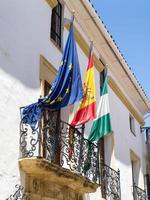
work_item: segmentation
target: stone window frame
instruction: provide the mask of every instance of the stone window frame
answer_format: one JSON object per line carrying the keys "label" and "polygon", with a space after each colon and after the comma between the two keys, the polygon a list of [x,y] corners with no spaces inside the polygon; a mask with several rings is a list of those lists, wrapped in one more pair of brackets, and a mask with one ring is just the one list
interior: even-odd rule
{"label": "stone window frame", "polygon": [[44,95],[44,89],[45,81],[47,81],[51,86],[54,81],[57,73],[57,71],[53,65],[42,55],[40,55],[40,78],[39,76],[40,80],[40,96],[43,97]]}

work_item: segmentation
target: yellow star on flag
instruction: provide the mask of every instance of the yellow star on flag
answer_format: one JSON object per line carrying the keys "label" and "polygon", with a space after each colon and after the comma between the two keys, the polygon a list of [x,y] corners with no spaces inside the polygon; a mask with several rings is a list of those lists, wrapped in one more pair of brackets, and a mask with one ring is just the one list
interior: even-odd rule
{"label": "yellow star on flag", "polygon": [[58,102],[62,101],[62,97],[60,95],[57,99]]}
{"label": "yellow star on flag", "polygon": [[70,93],[69,92],[69,88],[66,89],[66,94]]}
{"label": "yellow star on flag", "polygon": [[72,64],[70,64],[69,67],[70,71],[72,68]]}
{"label": "yellow star on flag", "polygon": [[49,104],[54,104],[55,102],[55,100],[54,100]]}

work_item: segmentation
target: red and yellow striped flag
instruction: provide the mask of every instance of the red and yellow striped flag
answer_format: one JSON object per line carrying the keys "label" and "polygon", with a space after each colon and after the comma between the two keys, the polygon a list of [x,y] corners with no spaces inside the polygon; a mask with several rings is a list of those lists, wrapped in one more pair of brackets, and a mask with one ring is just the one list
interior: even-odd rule
{"label": "red and yellow striped flag", "polygon": [[78,110],[73,119],[71,123],[72,126],[82,125],[83,124],[95,118],[96,118],[96,103],[95,86],[94,69],[94,63],[92,51],[91,52],[89,58],[88,66],[87,69],[85,77],[84,84],[83,88],[84,92],[82,100],[81,99],[80,104]]}

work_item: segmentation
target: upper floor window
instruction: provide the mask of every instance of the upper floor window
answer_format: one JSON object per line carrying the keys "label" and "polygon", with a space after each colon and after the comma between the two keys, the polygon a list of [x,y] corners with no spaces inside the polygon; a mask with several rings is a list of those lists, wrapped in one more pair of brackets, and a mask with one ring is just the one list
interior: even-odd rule
{"label": "upper floor window", "polygon": [[131,132],[135,135],[135,122],[134,118],[130,115],[129,114],[129,118],[130,128]]}
{"label": "upper floor window", "polygon": [[62,25],[61,27],[62,21],[62,6],[60,2],[58,0],[58,2],[57,6],[52,9],[51,24],[51,38],[60,49],[61,47],[62,42],[61,40],[62,36],[61,38],[62,34]]}
{"label": "upper floor window", "polygon": [[104,70],[100,72],[100,89],[102,90],[103,85],[105,78],[105,68]]}

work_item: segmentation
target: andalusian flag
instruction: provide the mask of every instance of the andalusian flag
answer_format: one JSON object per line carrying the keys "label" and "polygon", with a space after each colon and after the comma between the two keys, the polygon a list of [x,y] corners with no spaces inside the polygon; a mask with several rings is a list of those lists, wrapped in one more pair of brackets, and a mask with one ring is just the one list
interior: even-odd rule
{"label": "andalusian flag", "polygon": [[92,49],[92,44],[91,47],[89,59],[88,65],[85,77],[83,89],[83,97],[81,101],[77,112],[74,117],[72,122],[71,123],[72,126],[75,126],[83,124],[89,121],[90,120],[94,119],[96,116],[95,106],[96,102],[95,87],[94,69],[94,63]]}
{"label": "andalusian flag", "polygon": [[106,77],[102,88],[100,101],[97,112],[97,117],[93,123],[88,139],[90,141],[98,141],[98,140],[111,132],[112,132],[111,122],[110,117],[109,100],[108,97],[107,80],[107,75]]}

